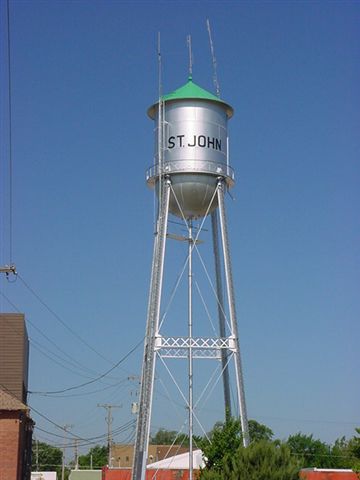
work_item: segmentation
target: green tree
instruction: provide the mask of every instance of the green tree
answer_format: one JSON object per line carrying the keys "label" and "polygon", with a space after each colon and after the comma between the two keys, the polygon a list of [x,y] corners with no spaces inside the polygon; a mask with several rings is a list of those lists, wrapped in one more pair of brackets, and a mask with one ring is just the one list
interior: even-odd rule
{"label": "green tree", "polygon": [[345,437],[340,437],[342,438],[337,439],[331,449],[331,468],[336,468],[341,469],[352,468],[353,462],[353,458],[350,450],[349,441],[347,441]]}
{"label": "green tree", "polygon": [[80,455],[78,460],[80,468],[81,467],[90,469],[92,463],[94,468],[98,469],[108,464],[108,450],[107,446],[96,445],[90,449],[88,453],[84,455]]}
{"label": "green tree", "polygon": [[[200,446],[201,447],[207,460],[207,464],[208,468],[219,471],[222,470],[224,456],[228,453],[230,454],[242,444],[242,440],[241,425],[239,420],[231,417],[229,417],[225,423],[217,422],[209,434],[210,442],[203,440],[199,442]],[[268,441],[272,441],[273,433],[269,427],[254,420],[249,420],[249,434],[251,442]]]}
{"label": "green tree", "polygon": [[289,447],[285,444],[276,445],[275,443],[264,440],[260,440],[252,443],[246,448],[239,446],[237,450],[226,454],[222,461],[222,470],[206,470],[202,471],[200,476],[201,480],[298,480],[298,476],[300,467],[299,461],[291,454]]}
{"label": "green tree", "polygon": [[[160,429],[155,435],[150,438],[150,443],[154,445],[170,445],[175,444],[173,445],[189,446],[189,436],[184,433],[179,433],[175,431],[171,431],[164,429]],[[196,436],[194,434],[193,439],[194,444],[200,448],[200,445],[202,441],[202,437]]]}
{"label": "green tree", "polygon": [[151,444],[156,445],[171,445],[175,439],[177,434],[177,432],[176,431],[172,431],[161,428],[157,432],[154,436],[151,436],[150,441]]}
{"label": "green tree", "polygon": [[208,470],[212,470],[220,472],[223,468],[223,462],[226,454],[230,454],[240,446],[241,442],[241,434],[240,436],[241,429],[239,420],[231,417],[230,416],[224,424],[217,422],[212,430],[209,434],[210,442],[204,440],[201,445],[206,461],[206,467]]}
{"label": "green tree", "polygon": [[300,458],[303,468],[311,467],[324,468],[331,468],[332,466],[331,447],[327,444],[317,439],[314,439],[312,433],[311,435],[307,435],[299,433],[288,437],[287,444],[292,454]]}
{"label": "green tree", "polygon": [[[359,459],[360,459],[360,437],[355,436],[350,440],[349,445],[350,449],[353,456]],[[355,428],[356,433],[359,435],[360,435],[360,428]]]}
{"label": "green tree", "polygon": [[262,440],[271,441],[273,437],[273,432],[270,428],[265,425],[260,423],[255,420],[251,419],[248,423],[249,429],[249,433],[250,441],[253,442]]}
{"label": "green tree", "polygon": [[[360,437],[358,436],[354,436],[349,442],[349,453],[352,457],[352,467],[354,471],[358,472],[360,478]],[[360,428],[355,428],[356,433],[360,436]]]}
{"label": "green tree", "polygon": [[40,471],[57,471],[58,478],[61,473],[62,465],[62,450],[49,444],[42,442],[38,442],[34,440],[32,443],[32,471],[36,471],[37,469]]}

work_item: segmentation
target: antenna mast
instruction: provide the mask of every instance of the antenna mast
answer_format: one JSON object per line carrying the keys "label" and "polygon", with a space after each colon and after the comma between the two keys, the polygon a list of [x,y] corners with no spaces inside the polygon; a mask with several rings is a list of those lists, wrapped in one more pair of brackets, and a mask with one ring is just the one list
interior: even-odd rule
{"label": "antenna mast", "polygon": [[210,23],[209,19],[207,19],[206,24],[207,22],[207,27],[209,38],[210,47],[212,59],[213,73],[213,81],[215,88],[216,94],[219,98],[220,96],[220,88],[218,80],[217,71],[217,63],[215,55],[213,42],[212,39]]}
{"label": "antenna mast", "polygon": [[192,43],[191,36],[190,33],[187,37],[187,42],[189,53],[189,77],[192,78],[193,68],[193,64],[192,47]]}
{"label": "antenna mast", "polygon": [[[162,96],[162,68],[161,45],[161,36],[159,31],[158,34],[158,89],[158,93],[159,97],[158,102],[158,161],[159,175],[161,180],[163,173],[163,161],[164,139],[164,102]],[[163,182],[159,181],[159,202],[161,202],[162,194],[162,183]],[[157,225],[156,228],[157,231]]]}

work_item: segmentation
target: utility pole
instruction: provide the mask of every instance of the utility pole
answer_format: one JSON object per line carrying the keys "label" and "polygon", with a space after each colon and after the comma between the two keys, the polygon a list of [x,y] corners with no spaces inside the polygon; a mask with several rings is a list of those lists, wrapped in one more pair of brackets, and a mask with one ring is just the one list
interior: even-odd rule
{"label": "utility pole", "polygon": [[64,480],[65,472],[65,455],[67,439],[66,434],[69,429],[73,428],[73,425],[71,425],[67,424],[63,426],[64,434],[64,443],[63,448],[62,463],[62,467],[61,480]]}
{"label": "utility pole", "polygon": [[112,418],[111,412],[113,408],[120,408],[123,406],[121,405],[99,404],[96,405],[99,407],[106,408],[107,412],[107,416],[105,419],[107,424],[108,430],[108,465],[110,469],[112,466],[112,454],[111,450],[112,444],[112,434],[111,427],[113,420],[113,416]]}
{"label": "utility pole", "polygon": [[36,448],[36,471],[39,472],[39,441],[37,438],[35,442]]}
{"label": "utility pole", "polygon": [[74,448],[75,465],[75,470],[78,470],[79,468],[79,463],[78,446],[78,439],[75,439]]}

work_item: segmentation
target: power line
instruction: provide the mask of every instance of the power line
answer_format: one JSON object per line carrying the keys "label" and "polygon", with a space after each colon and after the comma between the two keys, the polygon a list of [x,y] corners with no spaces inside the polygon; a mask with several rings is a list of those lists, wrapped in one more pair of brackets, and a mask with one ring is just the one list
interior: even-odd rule
{"label": "power line", "polygon": [[114,363],[99,352],[93,347],[76,332],[48,305],[40,296],[24,279],[19,273],[18,277],[23,284],[29,291],[48,311],[57,321],[82,343],[88,348],[95,353],[101,358],[112,365]]}
{"label": "power line", "polygon": [[43,348],[49,351],[46,347],[40,345],[35,339],[29,340],[32,346],[33,347],[44,356],[50,360],[64,369],[72,373],[82,377],[85,378],[92,378],[90,377],[82,374],[68,367],[64,364],[51,357],[51,355],[57,356],[58,358],[62,358],[56,354],[52,352],[50,352],[50,354],[45,353],[42,349]]}
{"label": "power line", "polygon": [[[30,325],[41,335],[50,343],[56,347],[56,348],[70,359],[70,361],[62,357],[54,352],[50,350],[44,345],[39,342],[32,337],[29,336],[28,338],[31,345],[44,356],[71,373],[75,374],[84,378],[93,378],[95,372],[95,376],[100,374],[84,366],[73,357],[67,353],[45,334],[27,317],[25,322]],[[13,307],[16,312],[21,313],[21,311],[4,293],[0,291],[0,295]],[[64,362],[76,368],[80,368],[89,372],[94,374],[92,376],[82,374],[77,371],[70,368],[65,365],[62,362]],[[15,329],[12,324],[3,317],[3,319],[17,335],[22,336],[22,334]],[[58,361],[51,357],[54,356],[61,360],[61,363]],[[43,351],[44,349],[48,354]]]}
{"label": "power line", "polygon": [[30,393],[46,397],[59,399],[57,398],[69,398],[85,396],[108,390],[112,388],[116,388],[118,387],[127,381],[127,378],[121,380],[117,383],[103,387],[102,388],[91,391],[80,393],[71,394],[65,395],[53,394],[49,393],[31,392]]}
{"label": "power line", "polygon": [[[41,417],[61,430],[64,431],[64,429],[63,427],[47,417],[47,416],[43,414],[29,404],[27,404],[27,406]],[[6,387],[6,386],[1,383],[0,384],[1,389],[2,389],[11,395],[13,395],[13,392]],[[71,433],[71,435],[75,437],[75,438],[82,439],[81,437],[75,434]]]}
{"label": "power line", "polygon": [[[106,440],[108,436],[107,432],[106,434],[102,434],[97,436],[86,438],[77,437],[75,440],[78,442],[78,446],[84,446],[88,445],[95,444],[102,440]],[[129,421],[113,430],[112,435],[113,438],[119,436],[120,434],[125,432],[136,424],[136,420],[132,420]],[[63,435],[53,433],[39,427],[36,424],[34,429],[63,440],[64,439]],[[64,445],[63,441],[62,443],[52,444],[52,445],[61,449]],[[72,444],[68,444],[69,447],[75,446]],[[64,427],[59,427],[62,429]],[[72,432],[66,432],[71,433]]]}
{"label": "power line", "polygon": [[49,435],[63,439],[63,435],[57,434],[47,431],[48,430],[43,429],[37,425],[35,425],[34,429],[38,430]]}
{"label": "power line", "polygon": [[[103,434],[85,439],[69,432],[79,440],[85,443],[78,443],[79,446],[84,446],[96,443],[101,440],[107,439],[107,434]],[[130,428],[136,424],[136,420],[130,420],[123,425],[112,431],[112,436],[115,437],[126,431]],[[63,439],[64,436],[50,432],[35,425],[35,429],[45,433],[52,436]],[[320,454],[318,456],[328,457],[349,458],[353,458],[351,457],[342,455],[324,454]],[[58,428],[63,429],[63,428],[51,420],[47,417],[41,414],[34,409],[33,410],[35,411],[41,416],[54,425]],[[312,453],[292,452],[291,455],[302,456],[309,456],[313,455]],[[64,444],[56,444],[55,446],[61,448]],[[133,434],[133,431],[129,436],[130,438]],[[73,446],[72,444],[67,446]]]}
{"label": "power line", "polygon": [[[63,431],[65,431],[63,427],[52,420],[45,415],[40,412],[29,404],[27,404],[27,408],[28,407],[35,412],[41,417],[58,428]],[[0,383],[0,388],[8,393],[13,396],[14,396],[14,393],[4,385],[5,384]],[[71,435],[72,435],[76,438],[82,439],[82,438],[75,434],[71,433]]]}
{"label": "power line", "polygon": [[[80,376],[84,376],[78,372],[68,367],[64,364],[54,359],[51,355],[55,356],[64,362],[68,362],[67,360],[61,357],[55,353],[50,351],[47,347],[41,344],[41,343],[29,336],[28,337],[29,343],[34,349],[38,351],[44,356],[56,364],[68,371],[75,374]],[[3,319],[17,335],[22,337],[22,334],[15,329],[11,323],[9,323],[3,316]],[[0,291],[1,296],[2,296],[8,300],[6,296]],[[27,323],[31,324],[29,320],[27,318]],[[51,354],[45,353],[44,349],[45,350]],[[88,376],[85,376],[85,378],[92,378]],[[20,312],[17,308],[16,310]]]}
{"label": "power line", "polygon": [[64,393],[68,391],[74,390],[96,382],[107,376],[111,372],[115,369],[129,357],[138,347],[144,343],[142,338],[133,348],[118,361],[115,365],[105,372],[96,378],[84,383],[72,386],[64,389],[52,391],[29,391],[29,393],[34,394],[51,394]]}

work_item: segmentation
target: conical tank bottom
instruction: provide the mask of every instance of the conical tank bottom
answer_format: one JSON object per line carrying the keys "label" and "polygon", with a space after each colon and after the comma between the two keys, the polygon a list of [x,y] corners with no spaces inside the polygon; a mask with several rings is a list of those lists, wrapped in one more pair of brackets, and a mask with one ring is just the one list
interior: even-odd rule
{"label": "conical tank bottom", "polygon": [[171,176],[172,191],[170,196],[169,211],[176,216],[187,219],[192,218],[201,218],[210,213],[217,208],[217,196],[215,194],[217,182],[217,177],[212,175],[200,174],[176,174]]}

